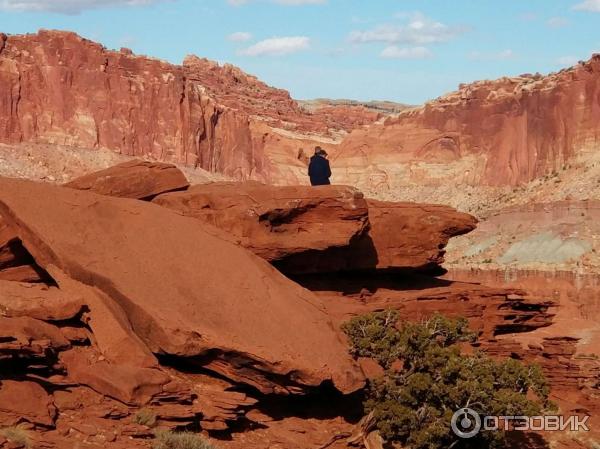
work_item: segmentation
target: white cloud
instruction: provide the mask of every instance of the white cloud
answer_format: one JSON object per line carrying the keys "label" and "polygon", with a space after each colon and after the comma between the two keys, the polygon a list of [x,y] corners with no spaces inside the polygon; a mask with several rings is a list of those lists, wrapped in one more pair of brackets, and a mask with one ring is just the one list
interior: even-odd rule
{"label": "white cloud", "polygon": [[308,37],[300,36],[296,36],[292,37],[275,37],[261,41],[239,52],[241,55],[250,56],[282,56],[298,52],[310,48],[310,40]]}
{"label": "white cloud", "polygon": [[245,32],[237,32],[233,33],[228,36],[228,40],[234,42],[246,42],[252,39],[253,35],[251,33]]}
{"label": "white cloud", "polygon": [[573,9],[578,10],[594,12],[600,12],[600,0],[584,0],[583,2],[576,4],[573,8]]}
{"label": "white cloud", "polygon": [[573,56],[561,56],[563,57],[559,57],[556,61],[557,64],[563,66],[573,66],[577,64],[579,60],[577,57]]}
{"label": "white cloud", "polygon": [[[327,0],[269,0],[273,3],[282,5],[293,6],[307,5],[316,4],[323,4],[327,3]],[[227,0],[228,3],[233,6],[239,6],[247,4],[254,0]]]}
{"label": "white cloud", "polygon": [[355,31],[350,34],[350,41],[356,43],[384,42],[390,44],[408,44],[421,46],[431,44],[446,42],[462,34],[467,30],[463,27],[451,27],[440,22],[435,21],[426,17],[419,12],[408,17],[408,21],[402,25],[392,24],[385,24],[366,31]]}
{"label": "white cloud", "polygon": [[170,0],[0,0],[0,10],[23,12],[29,11],[48,12],[55,12],[69,14],[77,14],[85,10],[113,6],[141,6],[164,1],[172,1]]}
{"label": "white cloud", "polygon": [[564,27],[569,25],[571,23],[566,18],[560,17],[553,17],[549,19],[548,19],[546,23],[549,27],[555,28],[559,28]]}
{"label": "white cloud", "polygon": [[474,51],[469,54],[469,59],[477,61],[498,61],[511,59],[516,56],[513,50],[507,49],[499,52],[493,52],[485,53]]}
{"label": "white cloud", "polygon": [[424,59],[432,57],[433,55],[431,51],[428,48],[420,46],[416,47],[400,47],[394,45],[386,47],[381,53],[380,56],[387,59]]}

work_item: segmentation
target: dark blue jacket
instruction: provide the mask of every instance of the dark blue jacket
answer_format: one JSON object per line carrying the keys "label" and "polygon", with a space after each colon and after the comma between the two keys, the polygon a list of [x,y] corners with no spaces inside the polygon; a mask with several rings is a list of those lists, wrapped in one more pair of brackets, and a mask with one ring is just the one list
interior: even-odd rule
{"label": "dark blue jacket", "polygon": [[327,185],[331,184],[329,179],[332,175],[329,162],[326,158],[318,155],[311,156],[308,173],[311,181],[312,186]]}

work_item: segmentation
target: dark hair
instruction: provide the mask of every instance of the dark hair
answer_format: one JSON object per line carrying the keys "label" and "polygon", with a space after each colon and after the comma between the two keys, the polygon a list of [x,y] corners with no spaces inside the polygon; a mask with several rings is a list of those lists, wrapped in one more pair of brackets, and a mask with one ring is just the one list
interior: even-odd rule
{"label": "dark hair", "polygon": [[327,152],[320,147],[321,146],[316,146],[315,149],[315,154],[318,155],[327,155]]}

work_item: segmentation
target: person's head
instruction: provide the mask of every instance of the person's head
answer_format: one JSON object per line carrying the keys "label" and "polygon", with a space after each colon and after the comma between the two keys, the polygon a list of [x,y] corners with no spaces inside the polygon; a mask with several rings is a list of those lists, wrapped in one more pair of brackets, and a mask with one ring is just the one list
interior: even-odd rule
{"label": "person's head", "polygon": [[327,157],[327,152],[319,146],[318,145],[315,149],[315,155],[323,157]]}

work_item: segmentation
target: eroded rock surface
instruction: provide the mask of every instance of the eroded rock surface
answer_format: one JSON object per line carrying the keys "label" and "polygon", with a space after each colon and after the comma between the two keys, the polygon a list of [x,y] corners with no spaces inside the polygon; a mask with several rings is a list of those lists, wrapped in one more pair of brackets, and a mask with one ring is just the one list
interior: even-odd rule
{"label": "eroded rock surface", "polygon": [[169,192],[188,189],[189,183],[183,173],[173,165],[168,164],[136,160],[132,160],[76,179],[64,185],[79,190],[85,190],[104,195],[137,199],[151,199],[158,195]]}
{"label": "eroded rock surface", "polygon": [[[361,416],[360,393],[354,394],[377,369],[360,360],[360,368],[349,358],[339,325],[354,316],[378,310],[397,309],[404,319],[418,321],[436,313],[467,317],[480,336],[480,348],[497,357],[514,357],[540,363],[551,381],[554,397],[565,410],[576,412],[580,405],[596,417],[595,397],[600,363],[591,356],[582,360],[584,341],[592,329],[589,318],[576,336],[566,330],[569,303],[542,292],[529,293],[523,288],[490,287],[417,275],[414,271],[439,267],[448,238],[473,230],[477,220],[447,207],[366,200],[356,190],[342,186],[320,189],[270,187],[259,184],[215,184],[157,196],[154,204],[68,188],[0,178],[0,278],[11,268],[27,267],[41,274],[36,279],[0,280],[0,399],[0,427],[25,423],[35,443],[44,441],[42,447],[61,448],[68,444],[115,449],[149,448],[154,431],[146,419],[165,429],[196,428],[222,439],[217,445],[226,449],[261,448],[349,447],[339,436],[352,433]],[[242,245],[278,265],[289,263],[291,281]],[[20,395],[27,399],[17,404],[12,398]]]}
{"label": "eroded rock surface", "polygon": [[[265,262],[232,244],[212,235],[195,220],[181,216],[155,205],[101,196],[85,192],[22,181],[1,179],[0,213],[14,228],[39,264],[46,267],[54,265],[76,280],[98,289],[116,301],[126,313],[135,332],[154,353],[199,359],[200,363],[229,378],[250,383],[265,392],[299,391],[308,386],[317,386],[326,380],[332,380],[341,391],[350,392],[361,387],[361,376],[351,362],[342,341],[335,332],[317,299],[279,274]],[[298,339],[290,329],[296,329],[306,337]]]}
{"label": "eroded rock surface", "polygon": [[280,261],[276,265],[283,271],[289,273],[316,273],[342,271],[357,271],[381,269],[395,269],[417,271],[425,271],[439,268],[444,261],[445,247],[451,237],[467,233],[475,228],[477,221],[474,217],[443,206],[384,202],[368,199],[369,219],[369,228],[367,232],[354,239],[349,246],[320,252],[312,251]]}
{"label": "eroded rock surface", "polygon": [[405,111],[380,123],[356,130],[342,143],[340,152],[335,154],[334,173],[338,181],[355,185],[364,190],[383,193],[413,186],[445,187],[450,185],[459,190],[466,185],[487,186],[514,186],[559,170],[573,157],[599,145],[600,135],[596,124],[599,118],[600,55],[595,55],[588,61],[547,76],[526,74],[521,76],[461,85],[458,90],[427,103],[422,107]]}
{"label": "eroded rock surface", "polygon": [[167,194],[157,197],[153,202],[187,216],[195,218],[219,228],[230,234],[242,245],[268,261],[276,261],[288,256],[312,250],[321,251],[331,248],[348,246],[352,240],[366,232],[368,216],[367,203],[360,192],[350,187],[330,186],[316,189],[309,187],[275,187],[253,182],[242,183],[215,183],[193,186],[187,191]]}
{"label": "eroded rock surface", "polygon": [[475,228],[477,220],[468,214],[460,213],[449,207],[408,203],[394,203],[366,199],[355,189],[339,186],[328,186],[321,188],[268,186],[258,183],[214,183],[194,186],[187,191],[160,195],[153,202],[215,226],[233,236],[238,243],[274,264],[284,272],[290,274],[389,269],[427,270],[437,268],[443,263],[445,247],[451,237],[467,233]]}

